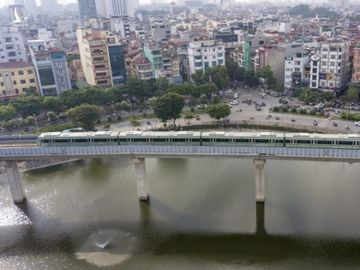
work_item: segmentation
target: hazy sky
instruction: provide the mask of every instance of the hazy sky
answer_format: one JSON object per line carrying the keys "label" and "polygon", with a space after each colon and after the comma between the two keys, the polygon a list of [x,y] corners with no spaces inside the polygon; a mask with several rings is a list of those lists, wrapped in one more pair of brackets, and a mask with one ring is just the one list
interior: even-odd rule
{"label": "hazy sky", "polygon": [[[13,2],[13,0],[0,0],[0,6],[4,6],[10,4],[14,3]],[[65,4],[68,3],[72,3],[78,1],[76,0],[60,0],[62,1],[57,1]],[[140,0],[140,3],[143,4],[149,3],[152,0]],[[38,3],[39,4],[41,0],[36,0]]]}

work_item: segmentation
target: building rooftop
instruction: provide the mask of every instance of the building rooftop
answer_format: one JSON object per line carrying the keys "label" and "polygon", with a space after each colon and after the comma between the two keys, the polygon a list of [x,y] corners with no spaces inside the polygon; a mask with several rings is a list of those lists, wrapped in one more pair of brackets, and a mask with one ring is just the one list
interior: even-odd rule
{"label": "building rooftop", "polygon": [[0,63],[0,70],[14,69],[18,68],[22,68],[33,67],[30,63],[24,62],[7,62],[5,63]]}

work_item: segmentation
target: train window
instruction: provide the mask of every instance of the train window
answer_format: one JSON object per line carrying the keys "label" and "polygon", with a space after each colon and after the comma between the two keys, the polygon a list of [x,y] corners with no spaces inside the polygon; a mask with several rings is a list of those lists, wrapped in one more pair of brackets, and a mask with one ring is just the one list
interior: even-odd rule
{"label": "train window", "polygon": [[351,141],[338,141],[338,144],[341,145],[353,145],[353,142]]}
{"label": "train window", "polygon": [[97,138],[99,139],[94,139],[94,142],[108,142],[108,139],[104,138]]}
{"label": "train window", "polygon": [[67,139],[57,139],[53,141],[55,141],[55,143],[68,143],[71,141]]}
{"label": "train window", "polygon": [[192,142],[200,142],[200,139],[198,138],[194,138],[193,137]]}
{"label": "train window", "polygon": [[269,143],[269,140],[267,139],[255,139],[255,143]]}
{"label": "train window", "polygon": [[209,138],[202,138],[202,142],[211,142],[211,139]]}
{"label": "train window", "polygon": [[297,144],[311,144],[312,143],[311,140],[294,140],[294,143]]}
{"label": "train window", "polygon": [[153,138],[152,141],[155,142],[165,142],[168,140],[165,138]]}
{"label": "train window", "polygon": [[87,143],[88,141],[88,139],[73,139],[73,142],[78,143]]}
{"label": "train window", "polygon": [[42,140],[41,143],[49,143],[51,141],[47,140]]}
{"label": "train window", "polygon": [[289,143],[289,144],[293,142],[290,140],[285,140],[285,143]]}
{"label": "train window", "polygon": [[133,141],[136,142],[145,142],[148,140],[145,138],[134,138]]}
{"label": "train window", "polygon": [[236,139],[236,142],[239,143],[249,143],[250,141],[250,139]]}
{"label": "train window", "polygon": [[173,138],[172,141],[175,142],[186,142],[186,139],[184,138]]}
{"label": "train window", "polygon": [[119,142],[127,142],[129,140],[126,138],[119,138]]}
{"label": "train window", "polygon": [[117,139],[116,138],[112,138],[111,141],[112,142],[117,142]]}
{"label": "train window", "polygon": [[284,140],[274,140],[274,144],[275,143],[283,144],[284,142]]}
{"label": "train window", "polygon": [[227,143],[231,142],[230,141],[230,139],[216,139],[216,142]]}
{"label": "train window", "polygon": [[333,142],[331,141],[321,140],[317,140],[319,141],[315,141],[315,144],[323,144],[321,145],[328,144],[333,144]]}

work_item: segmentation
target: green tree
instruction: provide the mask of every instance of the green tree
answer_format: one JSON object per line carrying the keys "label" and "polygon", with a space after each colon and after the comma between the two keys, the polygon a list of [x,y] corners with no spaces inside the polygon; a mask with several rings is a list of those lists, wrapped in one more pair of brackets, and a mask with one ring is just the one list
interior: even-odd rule
{"label": "green tree", "polygon": [[50,96],[52,97],[45,97],[43,101],[43,108],[47,110],[60,111],[62,109],[63,105],[62,101],[60,97],[54,97]]}
{"label": "green tree", "polygon": [[16,117],[17,115],[16,111],[14,107],[10,105],[6,105],[8,106],[0,106],[0,121],[6,121]]}
{"label": "green tree", "polygon": [[149,83],[145,81],[140,79],[136,79],[132,78],[127,81],[124,87],[125,89],[125,91],[130,97],[135,98],[142,102],[143,102],[145,98],[153,95]]}
{"label": "green tree", "polygon": [[29,126],[34,126],[35,124],[35,118],[32,116],[28,116],[26,119],[26,124]]}
{"label": "green tree", "polygon": [[131,112],[131,104],[129,102],[123,101],[119,103],[117,103],[116,102],[115,107],[117,111],[122,111],[126,112],[130,114]]}
{"label": "green tree", "polygon": [[225,66],[220,66],[220,65],[215,67],[207,69],[205,73],[205,78],[207,78],[207,80],[212,82],[217,86],[218,90],[223,90],[227,87],[229,86],[230,82],[229,75],[228,77],[228,72]]}
{"label": "green tree", "polygon": [[42,97],[36,96],[22,96],[17,98],[10,101],[10,105],[14,107],[18,113],[24,117],[24,118],[30,115],[37,114],[43,109]]}
{"label": "green tree", "polygon": [[196,87],[193,85],[189,83],[182,83],[184,84],[174,85],[173,85],[168,88],[168,92],[172,92],[176,93],[180,95],[187,95],[196,96],[200,96],[197,91]]}
{"label": "green tree", "polygon": [[359,100],[360,90],[359,88],[354,86],[350,86],[346,92],[346,97],[350,100],[354,102]]}
{"label": "green tree", "polygon": [[203,95],[204,96],[201,96],[199,100],[200,104],[207,104],[208,102],[208,98],[207,97]]}
{"label": "green tree", "polygon": [[74,124],[84,128],[84,129],[89,130],[94,130],[95,128],[95,123],[100,117],[100,111],[98,107],[94,105],[84,104],[83,105],[77,106],[67,111],[66,115],[71,119]]}
{"label": "green tree", "polygon": [[53,111],[49,111],[47,114],[48,121],[54,121],[58,120],[58,116]]}
{"label": "green tree", "polygon": [[184,98],[178,94],[176,93],[168,93],[156,99],[153,104],[154,113],[162,122],[166,123],[167,120],[173,119],[174,125],[174,127],[176,123],[176,119],[180,117],[182,110],[184,106]]}
{"label": "green tree", "polygon": [[192,79],[195,84],[198,85],[204,84],[208,82],[209,80],[209,78],[206,78],[205,75],[202,70],[199,70],[197,71],[193,74],[191,76]]}
{"label": "green tree", "polygon": [[213,94],[217,92],[217,88],[216,84],[209,82],[205,84],[203,84],[198,86],[196,90],[198,92],[199,96],[202,94],[207,96],[209,97]]}
{"label": "green tree", "polygon": [[246,71],[244,75],[244,80],[245,84],[251,87],[257,86],[259,83],[259,81],[254,71],[252,70],[248,71]]}
{"label": "green tree", "polygon": [[231,114],[231,109],[227,104],[223,103],[217,103],[219,104],[214,104],[209,106],[207,110],[207,112],[211,118],[213,118],[219,121],[221,119],[223,119],[227,117]]}
{"label": "green tree", "polygon": [[245,69],[240,67],[236,62],[229,59],[227,59],[226,62],[226,66],[228,73],[228,75],[230,79],[232,82],[237,81],[243,81],[244,79]]}
{"label": "green tree", "polygon": [[276,78],[274,78],[273,73],[270,66],[266,66],[260,69],[256,72],[256,75],[258,79],[262,78],[266,81],[267,85],[271,88],[275,88],[277,83]]}
{"label": "green tree", "polygon": [[167,78],[161,77],[156,80],[156,95],[160,96],[162,95],[166,92],[170,85],[169,80]]}

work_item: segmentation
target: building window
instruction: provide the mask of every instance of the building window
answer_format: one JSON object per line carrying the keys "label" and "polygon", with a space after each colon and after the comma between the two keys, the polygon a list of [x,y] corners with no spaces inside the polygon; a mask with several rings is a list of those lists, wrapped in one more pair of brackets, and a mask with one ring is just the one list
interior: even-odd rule
{"label": "building window", "polygon": [[10,73],[12,74],[10,75],[15,76],[15,73],[13,72]]}
{"label": "building window", "polygon": [[16,85],[18,83],[15,81],[13,81],[13,84]]}
{"label": "building window", "polygon": [[2,82],[1,81],[0,86],[4,86],[4,82]]}
{"label": "building window", "polygon": [[312,71],[313,73],[317,73],[317,68],[313,68]]}
{"label": "building window", "polygon": [[19,76],[20,75],[24,75],[24,71],[18,71]]}
{"label": "building window", "polygon": [[29,79],[30,83],[35,83],[35,79],[30,79],[30,81]]}
{"label": "building window", "polygon": [[21,80],[20,83],[22,84],[26,84],[26,80]]}
{"label": "building window", "polygon": [[27,73],[29,74],[33,74],[33,70],[28,70]]}

